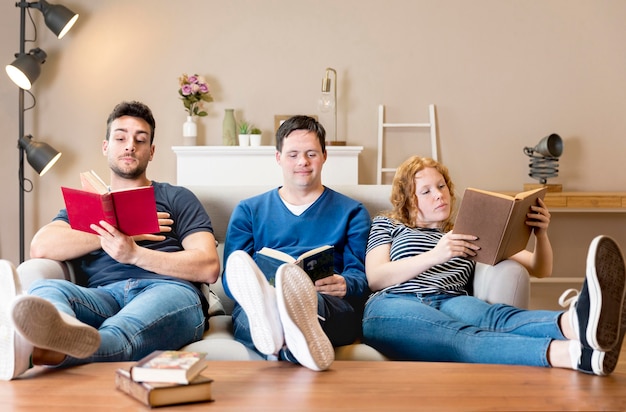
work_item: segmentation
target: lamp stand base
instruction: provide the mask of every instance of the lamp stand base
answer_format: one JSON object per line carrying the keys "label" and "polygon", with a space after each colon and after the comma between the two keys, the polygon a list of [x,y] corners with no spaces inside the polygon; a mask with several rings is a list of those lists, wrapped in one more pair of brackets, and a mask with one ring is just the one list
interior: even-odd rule
{"label": "lamp stand base", "polygon": [[547,188],[547,192],[562,192],[563,190],[562,185],[560,184],[526,184],[525,182],[524,187],[524,191],[527,191],[540,188],[545,187]]}
{"label": "lamp stand base", "polygon": [[325,145],[326,144],[328,146],[346,146],[347,142],[345,141],[326,141]]}

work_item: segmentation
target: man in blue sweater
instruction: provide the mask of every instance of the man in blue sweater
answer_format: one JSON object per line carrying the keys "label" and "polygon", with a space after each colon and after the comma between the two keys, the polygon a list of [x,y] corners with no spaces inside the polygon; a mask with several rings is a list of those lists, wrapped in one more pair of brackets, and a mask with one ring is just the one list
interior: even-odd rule
{"label": "man in blue sweater", "polygon": [[[322,169],[327,157],[325,146],[325,129],[315,119],[307,116],[294,116],[283,123],[277,131],[276,142],[276,160],[283,172],[283,186],[240,202],[232,213],[226,236],[224,256],[227,260],[223,278],[224,289],[237,303],[233,311],[234,338],[271,359],[287,360],[319,371],[327,369],[334,360],[334,346],[350,344],[360,337],[362,308],[364,301],[369,294],[364,268],[364,255],[370,224],[370,215],[362,204],[324,186],[321,179]],[[283,264],[273,273],[264,274],[255,262],[257,252],[264,247],[276,249],[295,257],[309,250],[324,245],[334,245],[334,275],[312,282],[304,271],[294,264]],[[275,279],[275,285],[270,284],[269,279]]]}

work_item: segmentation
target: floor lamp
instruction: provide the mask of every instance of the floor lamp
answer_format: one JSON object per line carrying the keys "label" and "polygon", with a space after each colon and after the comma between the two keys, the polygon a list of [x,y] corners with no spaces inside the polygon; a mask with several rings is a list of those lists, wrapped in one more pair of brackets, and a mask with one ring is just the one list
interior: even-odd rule
{"label": "floor lamp", "polygon": [[41,71],[40,66],[44,63],[47,56],[45,52],[39,48],[32,49],[27,54],[25,48],[26,40],[25,35],[26,13],[31,8],[40,10],[44,16],[45,25],[60,39],[69,31],[78,18],[78,14],[72,12],[64,6],[51,4],[44,0],[36,2],[28,2],[23,0],[16,3],[16,7],[20,7],[20,48],[13,63],[6,66],[6,72],[13,82],[19,87],[18,110],[19,189],[19,255],[20,263],[24,262],[24,196],[25,192],[24,161],[25,154],[28,162],[36,171],[39,175],[43,175],[59,158],[61,154],[45,143],[33,141],[31,135],[25,135],[24,126],[24,96],[25,90],[29,90]]}

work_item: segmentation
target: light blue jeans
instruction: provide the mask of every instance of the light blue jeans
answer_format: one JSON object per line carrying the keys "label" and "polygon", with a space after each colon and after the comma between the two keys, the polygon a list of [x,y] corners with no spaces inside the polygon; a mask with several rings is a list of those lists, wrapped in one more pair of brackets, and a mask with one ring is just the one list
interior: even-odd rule
{"label": "light blue jeans", "polygon": [[75,317],[81,321],[98,329],[101,337],[101,344],[97,351],[90,357],[83,359],[68,357],[58,366],[63,367],[85,363],[100,362],[135,361],[156,350],[178,349],[187,344],[201,339],[204,331],[205,321],[201,302],[196,290],[191,286],[172,281],[149,279],[120,281],[109,285],[96,288],[88,288],[76,285],[68,281],[47,279],[34,282],[28,294],[43,298],[53,303],[58,310]]}
{"label": "light blue jeans", "polygon": [[538,310],[533,311],[520,309],[505,304],[490,304],[471,296],[427,295],[383,293],[371,298],[366,305],[363,320],[364,342],[392,359],[403,360],[525,365],[549,367],[546,350],[553,339],[565,339],[558,324],[562,312]]}

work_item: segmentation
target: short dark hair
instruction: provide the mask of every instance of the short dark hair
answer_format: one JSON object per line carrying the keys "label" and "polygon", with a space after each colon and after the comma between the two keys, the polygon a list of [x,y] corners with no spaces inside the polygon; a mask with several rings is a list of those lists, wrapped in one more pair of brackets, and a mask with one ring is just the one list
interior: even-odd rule
{"label": "short dark hair", "polygon": [[302,115],[296,115],[283,122],[278,129],[276,135],[276,149],[278,152],[282,152],[283,141],[289,134],[296,130],[307,130],[315,133],[320,143],[323,153],[326,153],[325,144],[325,135],[326,133],[324,127],[313,117]]}
{"label": "short dark hair", "polygon": [[113,121],[124,116],[129,116],[142,119],[148,123],[151,129],[150,134],[150,143],[153,143],[156,125],[151,109],[146,105],[137,101],[132,101],[128,102],[124,101],[116,105],[107,120],[106,140],[109,140],[110,136],[110,127]]}

